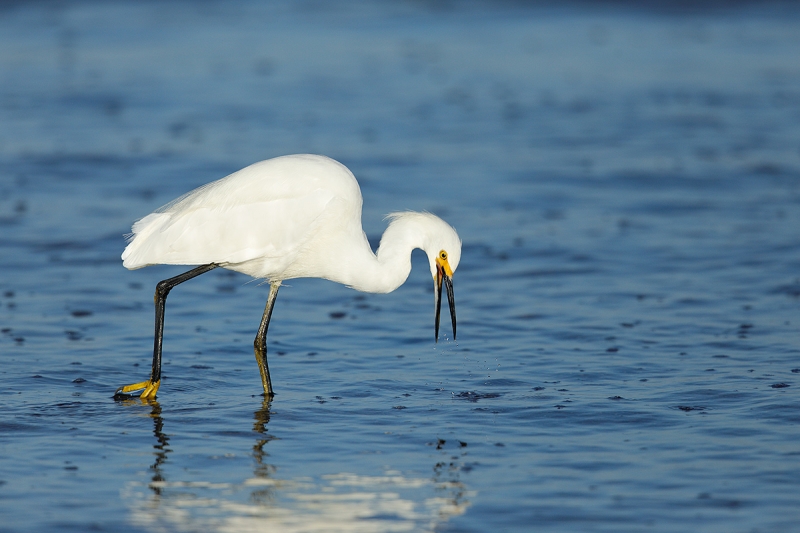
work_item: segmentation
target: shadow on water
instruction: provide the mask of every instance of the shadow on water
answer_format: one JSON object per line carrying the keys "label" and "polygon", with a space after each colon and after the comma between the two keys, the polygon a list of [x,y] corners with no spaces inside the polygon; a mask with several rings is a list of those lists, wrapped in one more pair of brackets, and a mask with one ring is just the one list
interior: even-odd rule
{"label": "shadow on water", "polygon": [[[153,420],[154,460],[150,467],[148,483],[129,482],[121,494],[131,509],[131,524],[144,528],[177,531],[315,531],[383,531],[392,530],[435,531],[454,516],[462,515],[470,505],[469,497],[474,495],[459,478],[460,472],[470,470],[462,468],[452,450],[442,450],[446,440],[437,439],[436,449],[448,454],[450,460],[438,460],[432,467],[433,475],[428,478],[406,476],[388,468],[378,476],[340,472],[313,478],[282,479],[278,474],[278,467],[269,461],[270,454],[265,447],[278,438],[268,432],[268,425],[273,414],[270,401],[263,399],[261,408],[253,412],[252,476],[239,482],[231,483],[200,480],[182,480],[171,464],[171,459],[183,453],[181,449],[171,445],[164,411],[158,402],[129,399],[121,403],[132,406],[143,403],[150,407],[149,417]],[[466,443],[457,442],[457,446],[465,447]]]}

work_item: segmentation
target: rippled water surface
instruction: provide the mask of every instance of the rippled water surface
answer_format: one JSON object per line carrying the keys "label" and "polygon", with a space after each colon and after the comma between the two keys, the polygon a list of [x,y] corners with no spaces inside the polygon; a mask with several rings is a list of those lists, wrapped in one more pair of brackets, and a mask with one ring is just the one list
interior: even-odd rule
{"label": "rippled water surface", "polygon": [[[318,3],[60,2],[0,6],[0,532],[43,531],[651,531],[778,532],[798,530],[800,511],[800,12],[790,5],[738,4],[736,8],[677,12],[657,3],[643,9],[504,3]],[[321,280],[292,280],[281,289],[270,330],[269,355],[276,398],[265,403],[251,346],[269,288],[242,275],[216,270],[174,289],[167,305],[163,383],[156,402],[113,401],[115,387],[147,378],[151,358],[154,284],[181,270],[180,266],[126,271],[119,258],[132,222],[184,192],[261,159],[294,152],[324,153],[350,166],[363,187],[365,232],[377,243],[389,211],[408,209],[435,211],[457,227],[465,246],[454,280],[460,336],[433,344],[433,290],[424,254],[415,251],[409,282],[390,295],[365,295]]]}

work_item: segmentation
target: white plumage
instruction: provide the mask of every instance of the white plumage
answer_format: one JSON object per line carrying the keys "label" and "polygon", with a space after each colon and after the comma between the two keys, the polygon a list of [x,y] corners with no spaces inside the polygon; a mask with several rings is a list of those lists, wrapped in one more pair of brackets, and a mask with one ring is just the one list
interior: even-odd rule
{"label": "white plumage", "polygon": [[151,380],[119,388],[117,395],[125,398],[133,390],[144,389],[141,398],[154,398],[160,382],[164,312],[167,293],[179,284],[218,266],[270,281],[270,294],[255,343],[255,349],[265,394],[273,395],[266,359],[266,333],[278,289],[284,279],[315,277],[331,280],[365,292],[384,293],[393,291],[407,279],[411,269],[411,251],[418,247],[426,252],[435,286],[435,338],[438,334],[442,284],[447,288],[454,336],[456,324],[451,278],[460,261],[461,242],[455,230],[440,218],[428,213],[409,212],[393,213],[376,254],[372,252],[361,225],[362,196],[356,179],[344,165],[324,156],[303,154],[279,157],[254,164],[228,176],[194,190],[151,213],[133,224],[129,242],[122,255],[125,268],[136,269],[156,264],[202,265],[186,273],[160,282],[156,290],[156,330]]}
{"label": "white plumage", "polygon": [[430,259],[432,276],[436,272],[434,259],[440,250],[447,250],[452,271],[456,269],[460,260],[461,243],[454,229],[432,214],[410,212],[390,214],[391,223],[383,237],[376,258],[361,227],[362,198],[356,178],[344,165],[322,155],[291,155],[259,162],[221,179],[198,188],[162,207],[133,224],[131,241],[122,254],[123,265],[130,270],[156,264],[195,265],[213,263],[258,278],[276,281],[302,277],[318,277],[341,283],[365,292],[391,292],[404,282],[410,271],[410,253],[413,248],[425,249]]}

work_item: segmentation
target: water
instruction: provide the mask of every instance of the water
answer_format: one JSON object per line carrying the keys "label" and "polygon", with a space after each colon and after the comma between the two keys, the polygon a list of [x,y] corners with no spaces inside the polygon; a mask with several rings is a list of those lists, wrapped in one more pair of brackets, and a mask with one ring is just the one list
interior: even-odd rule
{"label": "water", "polygon": [[[0,531],[760,531],[796,531],[800,522],[800,318],[800,71],[797,66],[800,14],[792,5],[748,5],[683,13],[655,4],[643,9],[529,6],[512,3],[443,4],[362,2],[327,4],[63,2],[4,6],[0,12],[0,255]],[[268,288],[241,275],[215,270],[174,290],[167,306],[163,384],[156,403],[111,400],[117,386],[147,378],[151,355],[153,285],[181,268],[122,269],[119,257],[131,222],[186,191],[263,158],[294,152],[321,152],[348,164],[362,183],[365,231],[376,242],[384,228],[383,214],[400,209],[430,209],[454,224],[465,243],[455,282],[460,338],[433,343],[432,284],[421,252],[407,283],[391,295],[362,295],[326,281],[297,279],[282,287],[269,332],[270,365],[277,396],[265,404],[251,347]]]}

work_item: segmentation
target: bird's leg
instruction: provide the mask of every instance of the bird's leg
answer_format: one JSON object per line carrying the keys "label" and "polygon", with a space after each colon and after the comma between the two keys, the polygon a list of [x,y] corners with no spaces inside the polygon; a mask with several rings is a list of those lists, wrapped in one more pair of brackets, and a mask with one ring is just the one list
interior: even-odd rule
{"label": "bird's leg", "polygon": [[177,276],[162,281],[157,284],[154,297],[155,305],[155,329],[153,359],[151,377],[147,381],[128,385],[118,388],[114,396],[115,399],[125,399],[135,395],[129,393],[142,390],[140,398],[144,400],[150,400],[155,398],[161,379],[161,362],[166,298],[172,288],[186,281],[218,267],[218,264],[211,263],[196,268]]}
{"label": "bird's leg", "polygon": [[267,345],[266,340],[267,332],[273,308],[281,282],[279,281],[270,282],[270,290],[268,298],[258,331],[254,341],[254,347],[255,357],[259,367],[265,398],[271,398],[274,394],[271,383],[267,360]]}

